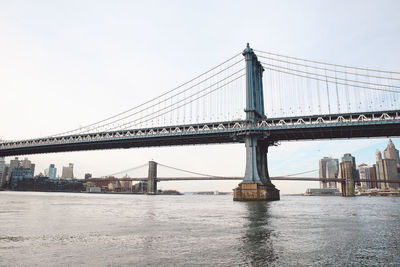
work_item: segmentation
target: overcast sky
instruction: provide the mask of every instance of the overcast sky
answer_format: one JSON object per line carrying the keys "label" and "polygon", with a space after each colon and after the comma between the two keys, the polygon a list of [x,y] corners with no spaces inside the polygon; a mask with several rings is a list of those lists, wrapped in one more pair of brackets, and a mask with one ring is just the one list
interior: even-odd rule
{"label": "overcast sky", "polygon": [[[248,41],[255,49],[334,63],[400,71],[400,1],[394,1],[180,1],[0,1],[0,112],[1,116],[0,139],[30,138],[70,130],[99,120],[132,107],[175,87],[243,50]],[[230,145],[213,145],[64,153],[28,156],[37,165],[36,173],[43,171],[52,162],[60,170],[70,162],[75,163],[75,175],[81,179],[87,171],[97,177],[139,165],[153,159],[162,163],[198,172],[230,176],[244,175],[245,149],[243,144]],[[270,148],[269,159],[270,175],[276,176],[317,169],[319,159],[324,156],[339,157],[345,153],[353,153],[358,163],[374,164],[376,149],[384,149],[389,139],[363,139],[359,140],[289,142]],[[176,189],[182,191],[215,190],[229,191],[237,185],[238,181],[202,182],[160,182],[160,189]],[[281,182],[276,184],[282,193],[303,193],[307,187],[318,187],[318,183],[302,182]],[[159,176],[175,174],[160,168]],[[146,169],[130,175],[146,176]],[[394,138],[394,144],[400,147],[400,139]]]}

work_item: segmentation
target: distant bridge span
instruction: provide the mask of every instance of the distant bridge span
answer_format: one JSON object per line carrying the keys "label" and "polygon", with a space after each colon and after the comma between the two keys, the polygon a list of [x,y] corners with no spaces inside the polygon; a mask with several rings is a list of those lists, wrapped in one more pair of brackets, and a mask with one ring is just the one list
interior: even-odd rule
{"label": "distant bridge span", "polygon": [[[224,177],[214,176],[216,177],[158,177],[154,180],[157,182],[170,181],[216,181],[241,180],[244,178],[240,176]],[[324,179],[312,177],[297,177],[279,176],[274,177],[270,177],[271,180],[278,181],[305,181],[328,182],[343,182],[346,180],[338,178],[336,179],[330,178]],[[109,177],[111,178],[91,178],[87,181],[139,181],[148,181],[148,177],[130,178],[115,178]],[[380,180],[362,179],[352,178],[357,182],[362,182],[395,183],[399,183],[400,180]],[[84,181],[83,179],[79,181]]]}

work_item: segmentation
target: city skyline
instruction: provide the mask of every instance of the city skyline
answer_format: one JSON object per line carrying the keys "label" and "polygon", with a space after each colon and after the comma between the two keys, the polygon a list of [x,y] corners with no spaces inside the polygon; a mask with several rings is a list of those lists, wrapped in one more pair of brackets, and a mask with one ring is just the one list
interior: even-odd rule
{"label": "city skyline", "polygon": [[[345,157],[348,160],[355,161],[355,170],[358,172],[365,166],[372,167],[377,164],[377,153],[381,151],[386,154],[381,158],[398,158],[398,151],[392,140],[388,138],[389,139],[385,139],[386,145],[383,147],[375,148],[374,153],[370,154],[365,154],[364,149],[360,150],[361,155],[364,155],[370,161],[363,161],[358,158],[359,152],[347,153],[342,151],[334,158],[325,156],[314,163],[318,168],[318,161],[319,163],[319,168],[315,169],[314,172],[296,176],[313,177],[321,177],[321,160],[327,160],[338,161],[339,158],[341,163]],[[183,192],[191,192],[188,190],[182,190],[180,186],[184,187],[188,183],[196,183],[200,185],[206,183],[214,184],[219,183],[237,183],[237,181],[227,181],[197,181],[193,182],[189,181],[176,181],[162,182],[158,183],[158,187],[162,190],[177,190]],[[335,188],[340,189],[340,185],[335,182],[326,183],[326,187],[323,187],[324,182],[290,181],[272,181],[280,186],[285,185],[302,184],[306,189],[302,192],[290,192],[296,194],[305,192],[307,188]],[[128,172],[115,176],[115,178],[132,177],[130,178],[147,177],[148,167],[143,167],[140,172]],[[64,163],[62,168],[63,172],[69,173],[63,176],[58,175],[56,179],[70,179],[71,174],[70,173],[76,171],[74,168],[74,163],[69,163],[68,166]],[[25,156],[22,160],[17,157],[8,157],[10,162],[15,161],[22,167],[29,162],[35,169],[35,163]],[[187,176],[187,174],[177,171],[169,175],[163,174],[163,167],[159,165],[158,175],[159,177],[172,176]],[[336,174],[331,174],[326,176],[322,176],[324,178],[338,178],[339,170],[339,166],[334,165],[333,168],[337,168],[336,172],[333,170]],[[206,189],[196,189],[191,191],[221,191],[211,185]],[[75,179],[84,179],[88,174],[92,175],[93,171],[91,170],[85,170],[85,175],[81,177],[72,175]],[[49,168],[42,170],[33,175],[38,178],[41,175],[51,177],[45,173]],[[108,177],[114,177],[105,175],[98,176],[94,175],[95,178]],[[280,175],[270,175],[273,176],[280,176],[291,175],[294,173],[288,173]],[[56,165],[52,163],[48,165],[56,170],[57,170]],[[353,177],[358,178],[358,175],[362,174],[357,174]],[[392,150],[386,151],[390,146]],[[11,163],[4,162],[9,166]],[[232,175],[233,176],[240,176],[240,174]],[[363,175],[362,179],[367,179]],[[369,174],[368,174],[367,178],[370,179]],[[229,189],[224,192],[230,192]],[[379,173],[374,176],[376,178]],[[369,151],[374,150],[369,148]],[[362,159],[365,157],[359,157]],[[82,172],[82,170],[77,171]]]}
{"label": "city skyline", "polygon": [[[89,3],[70,3],[69,7],[41,2],[33,6],[20,6],[15,3],[2,3],[0,20],[5,27],[1,29],[0,46],[0,69],[5,76],[0,82],[2,97],[7,100],[0,108],[1,114],[13,114],[3,118],[0,133],[0,139],[15,139],[42,136],[76,128],[101,119],[141,103],[193,77],[212,66],[242,50],[248,41],[255,48],[295,56],[343,64],[398,70],[400,60],[397,50],[400,44],[396,33],[400,24],[395,7],[399,3],[383,1],[379,6],[370,1],[347,3],[351,6],[345,11],[338,2],[281,3],[251,1],[264,8],[255,9],[251,16],[242,12],[249,6],[248,2],[233,2],[232,13],[220,24],[219,16],[224,14],[224,2],[212,3],[214,12],[198,4],[185,4],[156,2],[160,8],[150,14],[142,11],[152,11],[155,3],[119,3],[111,7],[104,3],[94,6]],[[190,170],[224,176],[244,175],[244,144],[231,145],[219,145],[80,152],[28,156],[42,169],[48,167],[49,159],[58,166],[74,161],[79,178],[91,170],[95,176],[106,175],[153,159]],[[382,139],[325,141],[289,142],[270,148],[268,156],[270,175],[275,176],[288,174],[319,168],[316,163],[323,156],[340,157],[343,149],[370,165],[363,153],[368,154],[386,142]],[[179,188],[183,191],[205,190],[215,188],[220,191],[231,191],[238,182],[185,182],[181,184],[161,183],[160,188]],[[298,193],[316,185],[305,183],[275,182],[282,193]],[[199,15],[206,17],[207,25],[218,25],[218,27],[204,27],[203,22],[198,21]],[[251,23],[252,27],[244,27],[238,17]],[[285,11],[287,15],[285,19],[277,14],[275,10]],[[112,21],[108,19],[109,12],[119,18]],[[359,12],[356,20],[352,15],[353,8]],[[332,10],[336,12],[334,24],[330,15]],[[336,34],[336,38],[325,40],[331,33]],[[331,154],[323,155],[322,149],[329,150]],[[235,24],[235,30],[224,31],[231,26]],[[400,139],[394,138],[394,144],[398,143]]]}

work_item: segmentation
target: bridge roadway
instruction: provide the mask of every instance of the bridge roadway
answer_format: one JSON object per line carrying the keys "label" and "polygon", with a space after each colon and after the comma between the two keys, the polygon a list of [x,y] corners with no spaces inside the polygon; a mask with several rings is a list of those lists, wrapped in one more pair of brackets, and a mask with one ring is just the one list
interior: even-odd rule
{"label": "bridge roadway", "polygon": [[[208,181],[234,180],[243,180],[243,177],[227,177],[212,176],[208,177],[157,177],[156,180],[157,182],[168,181],[203,181],[201,180]],[[344,182],[346,179],[340,179],[330,178],[324,179],[312,177],[296,177],[278,176],[276,177],[270,177],[271,180],[280,181],[307,181],[330,182]],[[132,178],[113,178],[90,178],[89,181],[103,181],[108,180],[113,181],[111,180],[126,181],[148,181],[148,177]],[[360,179],[352,178],[356,182],[367,182],[390,183],[400,183],[400,179],[382,180]],[[84,181],[83,179],[79,181]]]}
{"label": "bridge roadway", "polygon": [[242,120],[235,121],[206,123],[125,130],[95,133],[89,133],[15,141],[6,141],[0,142],[0,156],[11,156],[58,152],[110,149],[124,148],[166,146],[206,144],[243,142],[243,137],[253,132],[264,136],[272,143],[280,141],[311,140],[360,138],[379,137],[400,136],[400,110],[389,111],[354,113],[276,118],[270,118],[254,123]]}

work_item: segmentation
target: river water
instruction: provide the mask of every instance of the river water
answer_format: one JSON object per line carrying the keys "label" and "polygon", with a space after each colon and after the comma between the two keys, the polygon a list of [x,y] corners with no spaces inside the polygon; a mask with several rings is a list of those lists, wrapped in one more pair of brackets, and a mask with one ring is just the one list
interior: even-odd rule
{"label": "river water", "polygon": [[380,197],[359,197],[353,198],[325,197],[282,196],[280,201],[267,203],[255,202],[232,202],[232,196],[195,196],[191,195],[177,196],[117,195],[91,194],[15,192],[0,192],[0,266],[144,266],[178,266],[187,265],[239,266],[348,265],[400,265],[400,198]]}

